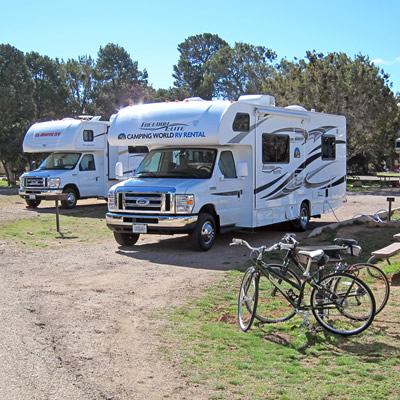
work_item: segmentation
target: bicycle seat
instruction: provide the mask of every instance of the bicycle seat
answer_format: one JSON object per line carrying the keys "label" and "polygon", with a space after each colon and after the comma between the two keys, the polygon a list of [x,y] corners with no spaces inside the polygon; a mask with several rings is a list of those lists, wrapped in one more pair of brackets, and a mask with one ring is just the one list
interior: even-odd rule
{"label": "bicycle seat", "polygon": [[306,251],[308,250],[300,250],[298,253],[312,259],[312,260],[316,260],[316,261],[322,258],[324,255],[325,254],[323,250],[321,249],[317,249],[319,250]]}
{"label": "bicycle seat", "polygon": [[359,242],[355,239],[336,238],[335,238],[334,241],[335,242],[339,242],[337,243],[345,245],[347,246],[351,246],[359,244],[357,243]]}

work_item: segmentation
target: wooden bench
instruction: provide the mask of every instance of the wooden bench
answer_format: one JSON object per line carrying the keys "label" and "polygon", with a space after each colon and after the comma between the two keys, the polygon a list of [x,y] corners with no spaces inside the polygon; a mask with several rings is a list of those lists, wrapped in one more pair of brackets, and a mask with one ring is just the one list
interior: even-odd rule
{"label": "wooden bench", "polygon": [[[386,259],[386,261],[390,264],[389,258],[396,254],[400,252],[400,242],[395,242],[381,249],[372,252],[371,255],[370,260],[369,258],[368,263],[370,263],[376,258]],[[400,240],[400,234],[396,239]]]}

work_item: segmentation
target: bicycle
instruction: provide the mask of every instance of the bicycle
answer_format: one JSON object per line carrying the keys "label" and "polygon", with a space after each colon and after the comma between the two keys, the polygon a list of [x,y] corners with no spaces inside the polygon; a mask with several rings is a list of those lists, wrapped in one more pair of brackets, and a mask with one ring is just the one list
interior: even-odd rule
{"label": "bicycle", "polygon": [[[303,274],[304,278],[302,282],[293,270],[282,271],[281,265],[265,263],[262,258],[264,253],[276,250],[291,250],[295,245],[284,241],[275,244],[269,248],[262,246],[257,248],[251,246],[243,239],[233,239],[231,245],[244,245],[257,254],[254,265],[248,268],[243,276],[238,299],[238,316],[240,328],[245,332],[249,330],[255,318],[265,322],[279,322],[287,320],[298,314],[303,318],[303,324],[309,325],[308,315],[310,309],[315,318],[322,327],[334,333],[346,336],[357,334],[368,328],[374,319],[375,311],[375,301],[372,293],[366,284],[357,277],[339,272],[316,279],[317,272],[313,274],[310,273],[311,263],[314,261],[319,263],[322,269],[328,259],[322,250],[306,251],[300,253],[308,258],[307,266]],[[309,303],[305,303],[304,296],[306,285],[311,287]],[[286,311],[283,311],[283,298],[286,302]],[[258,307],[260,307],[263,317],[259,316]],[[260,277],[265,278],[260,287]],[[267,311],[270,317],[264,318]],[[289,301],[290,309],[287,305]]]}
{"label": "bicycle", "polygon": [[337,238],[333,240],[338,245],[319,246],[321,247],[309,246],[299,246],[299,244],[294,238],[294,234],[286,234],[283,239],[295,245],[295,248],[289,250],[283,262],[283,270],[287,269],[291,261],[299,270],[304,271],[304,267],[299,256],[298,251],[305,250],[311,250],[319,248],[332,255],[335,260],[330,262],[333,266],[333,273],[342,272],[354,275],[365,282],[369,287],[373,293],[376,304],[376,310],[375,315],[381,312],[387,303],[390,295],[390,285],[387,277],[383,271],[375,265],[368,263],[349,264],[346,259],[345,254],[357,257],[361,254],[362,248],[358,244],[357,239],[351,239]]}

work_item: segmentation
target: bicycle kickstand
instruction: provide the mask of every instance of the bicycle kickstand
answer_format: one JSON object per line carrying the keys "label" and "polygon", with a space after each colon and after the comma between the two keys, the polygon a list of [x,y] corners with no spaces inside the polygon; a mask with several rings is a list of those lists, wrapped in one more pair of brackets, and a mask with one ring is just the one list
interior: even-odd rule
{"label": "bicycle kickstand", "polygon": [[304,326],[308,327],[310,326],[310,322],[308,316],[309,318],[309,311],[308,311],[304,314],[306,315],[301,315],[303,319],[303,321],[301,327],[299,336],[301,336],[303,331]]}

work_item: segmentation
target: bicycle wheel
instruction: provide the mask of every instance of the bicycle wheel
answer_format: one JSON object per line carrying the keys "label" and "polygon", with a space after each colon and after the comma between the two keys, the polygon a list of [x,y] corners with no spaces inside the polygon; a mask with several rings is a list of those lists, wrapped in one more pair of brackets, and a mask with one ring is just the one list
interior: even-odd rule
{"label": "bicycle wheel", "polygon": [[376,305],[376,309],[375,314],[378,314],[386,305],[390,295],[390,285],[386,275],[381,269],[376,266],[372,264],[363,263],[353,265],[349,268],[349,272],[357,277],[366,283],[371,290],[373,294],[375,301]]}
{"label": "bicycle wheel", "polygon": [[[277,290],[270,280],[263,275],[259,273],[258,286],[258,297],[257,310],[255,317],[263,323],[276,323],[285,321],[291,318],[295,315],[295,311],[289,302],[278,289]],[[299,291],[293,288],[290,284],[280,278],[279,280],[276,280],[284,289],[286,293],[290,290],[294,299],[297,296]],[[286,270],[285,277],[300,285],[300,281],[296,274],[290,270]],[[270,267],[279,272],[282,273],[283,265],[273,264],[269,264]]]}
{"label": "bicycle wheel", "polygon": [[372,293],[366,283],[354,276],[341,273],[336,273],[323,278],[318,282],[319,288],[314,288],[311,293],[310,302],[313,314],[317,321],[326,329],[334,333],[347,336],[357,334],[366,329],[373,321],[375,314],[375,301]]}
{"label": "bicycle wheel", "polygon": [[253,267],[249,267],[246,271],[243,277],[240,289],[238,301],[238,317],[240,328],[245,332],[250,328],[254,319],[256,311],[258,295],[257,285],[258,281],[258,275]]}

